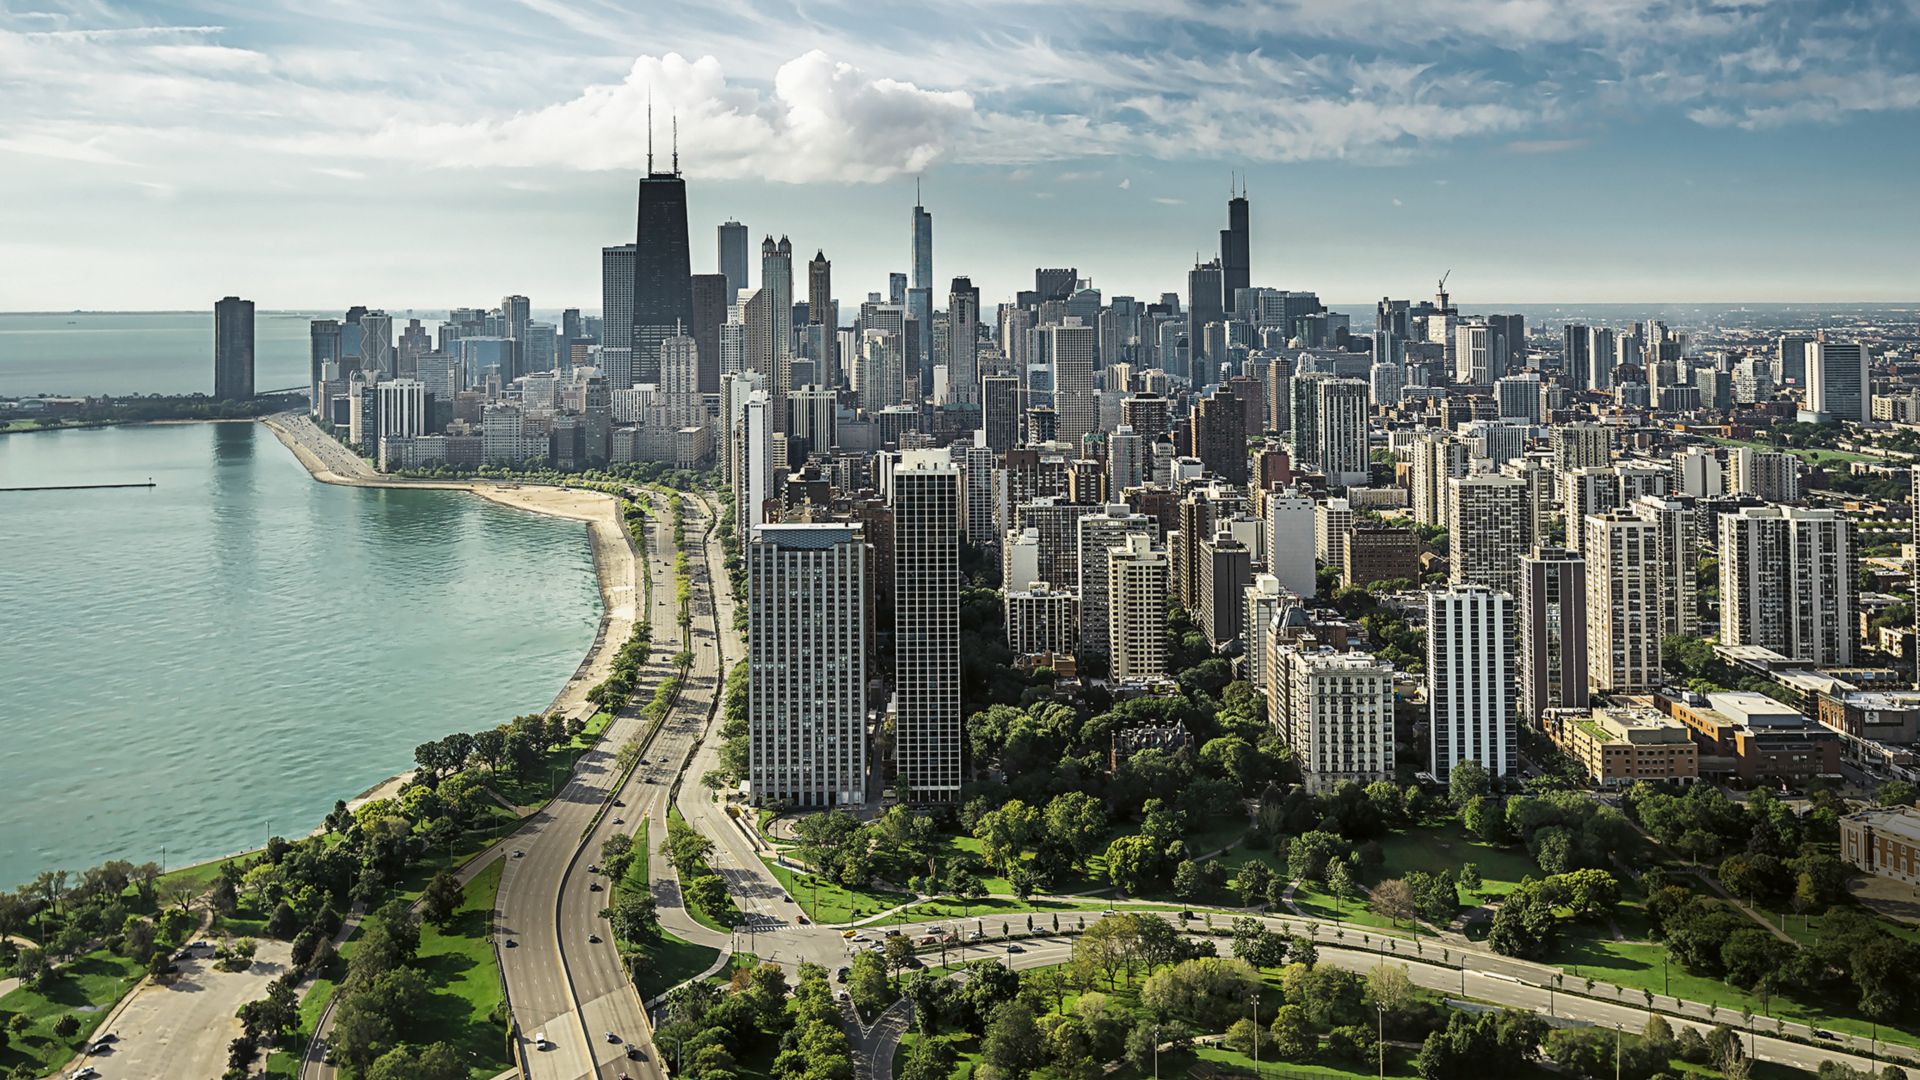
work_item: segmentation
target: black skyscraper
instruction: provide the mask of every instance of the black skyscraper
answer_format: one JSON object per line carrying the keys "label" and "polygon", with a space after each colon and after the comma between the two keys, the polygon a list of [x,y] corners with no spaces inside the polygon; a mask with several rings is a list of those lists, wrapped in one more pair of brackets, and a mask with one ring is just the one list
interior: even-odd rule
{"label": "black skyscraper", "polygon": [[694,323],[685,183],[678,170],[676,146],[672,172],[653,172],[650,151],[648,174],[639,184],[634,276],[633,341],[632,371],[634,383],[658,383],[660,376],[660,344],[667,338],[686,331]]}
{"label": "black skyscraper", "polygon": [[1249,204],[1242,188],[1240,193],[1231,197],[1228,204],[1229,226],[1220,232],[1220,256],[1222,276],[1222,310],[1227,313],[1234,313],[1237,290],[1248,288],[1250,284]]}

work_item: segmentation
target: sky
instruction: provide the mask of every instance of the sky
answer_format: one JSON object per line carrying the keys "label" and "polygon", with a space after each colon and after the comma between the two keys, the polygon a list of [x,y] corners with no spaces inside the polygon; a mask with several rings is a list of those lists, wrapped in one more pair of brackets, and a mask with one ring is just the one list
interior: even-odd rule
{"label": "sky", "polygon": [[1033,266],[1074,266],[1108,295],[1184,291],[1186,269],[1215,253],[1230,184],[1241,178],[1251,198],[1253,282],[1349,302],[1430,294],[1442,272],[1460,304],[1638,301],[1912,301],[1920,288],[1920,0],[1135,0],[905,4],[860,0],[332,0],[319,4],[269,0],[0,0],[0,310],[199,309],[232,292],[268,308],[489,306],[516,292],[541,309],[599,307],[599,246],[632,240],[635,179],[647,164],[650,99],[655,166],[667,168],[676,121],[696,273],[715,270],[715,226],[729,216],[830,258],[843,307],[905,270],[916,180],[934,217],[936,293],[969,274],[989,305],[1030,284]]}

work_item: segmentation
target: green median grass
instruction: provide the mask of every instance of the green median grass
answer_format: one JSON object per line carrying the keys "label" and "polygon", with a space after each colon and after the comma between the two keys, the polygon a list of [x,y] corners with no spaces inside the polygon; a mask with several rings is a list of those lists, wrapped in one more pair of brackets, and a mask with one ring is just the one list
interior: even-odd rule
{"label": "green median grass", "polygon": [[422,926],[420,947],[415,963],[432,989],[428,1006],[413,1022],[418,1026],[409,1039],[421,1043],[448,1042],[469,1065],[470,1075],[481,1080],[497,1075],[512,1065],[505,1052],[506,1014],[500,971],[491,938],[492,912],[503,867],[502,860],[495,860],[469,882],[453,919],[444,929],[426,923]]}
{"label": "green median grass", "polygon": [[915,898],[910,894],[886,890],[850,889],[803,870],[781,864],[777,859],[762,857],[770,871],[815,923],[834,925],[853,922],[910,902]]}

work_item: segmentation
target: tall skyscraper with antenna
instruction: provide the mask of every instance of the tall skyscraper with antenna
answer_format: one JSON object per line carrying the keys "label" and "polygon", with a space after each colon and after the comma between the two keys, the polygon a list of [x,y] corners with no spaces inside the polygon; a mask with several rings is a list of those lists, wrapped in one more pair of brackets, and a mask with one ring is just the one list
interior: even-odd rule
{"label": "tall skyscraper with antenna", "polygon": [[931,370],[933,353],[932,268],[932,215],[921,205],[919,183],[916,179],[916,200],[911,219],[911,285],[907,295],[908,317],[917,321],[915,329],[921,384],[919,394],[930,393]]}
{"label": "tall skyscraper with antenna", "polygon": [[1237,194],[1231,194],[1228,204],[1228,227],[1220,232],[1220,256],[1223,312],[1230,315],[1235,312],[1236,291],[1250,287],[1250,255],[1249,206],[1243,182]]}
{"label": "tall skyscraper with antenna", "polygon": [[655,172],[652,148],[651,105],[648,110],[649,129],[647,174],[639,183],[634,269],[632,384],[659,383],[661,345],[668,338],[682,333],[693,321],[692,286],[685,183],[678,167],[676,117],[670,172]]}

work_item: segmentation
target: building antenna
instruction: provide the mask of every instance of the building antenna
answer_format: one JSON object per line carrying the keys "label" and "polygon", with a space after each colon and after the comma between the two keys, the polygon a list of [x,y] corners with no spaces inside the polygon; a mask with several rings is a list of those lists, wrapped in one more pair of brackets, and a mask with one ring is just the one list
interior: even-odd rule
{"label": "building antenna", "polygon": [[916,206],[922,206],[921,185],[921,177],[916,174]]}
{"label": "building antenna", "polygon": [[647,101],[647,171],[650,176],[653,171],[653,140],[651,90],[649,89]]}
{"label": "building antenna", "polygon": [[677,141],[677,110],[672,117],[672,170],[675,177],[681,173],[678,164]]}

